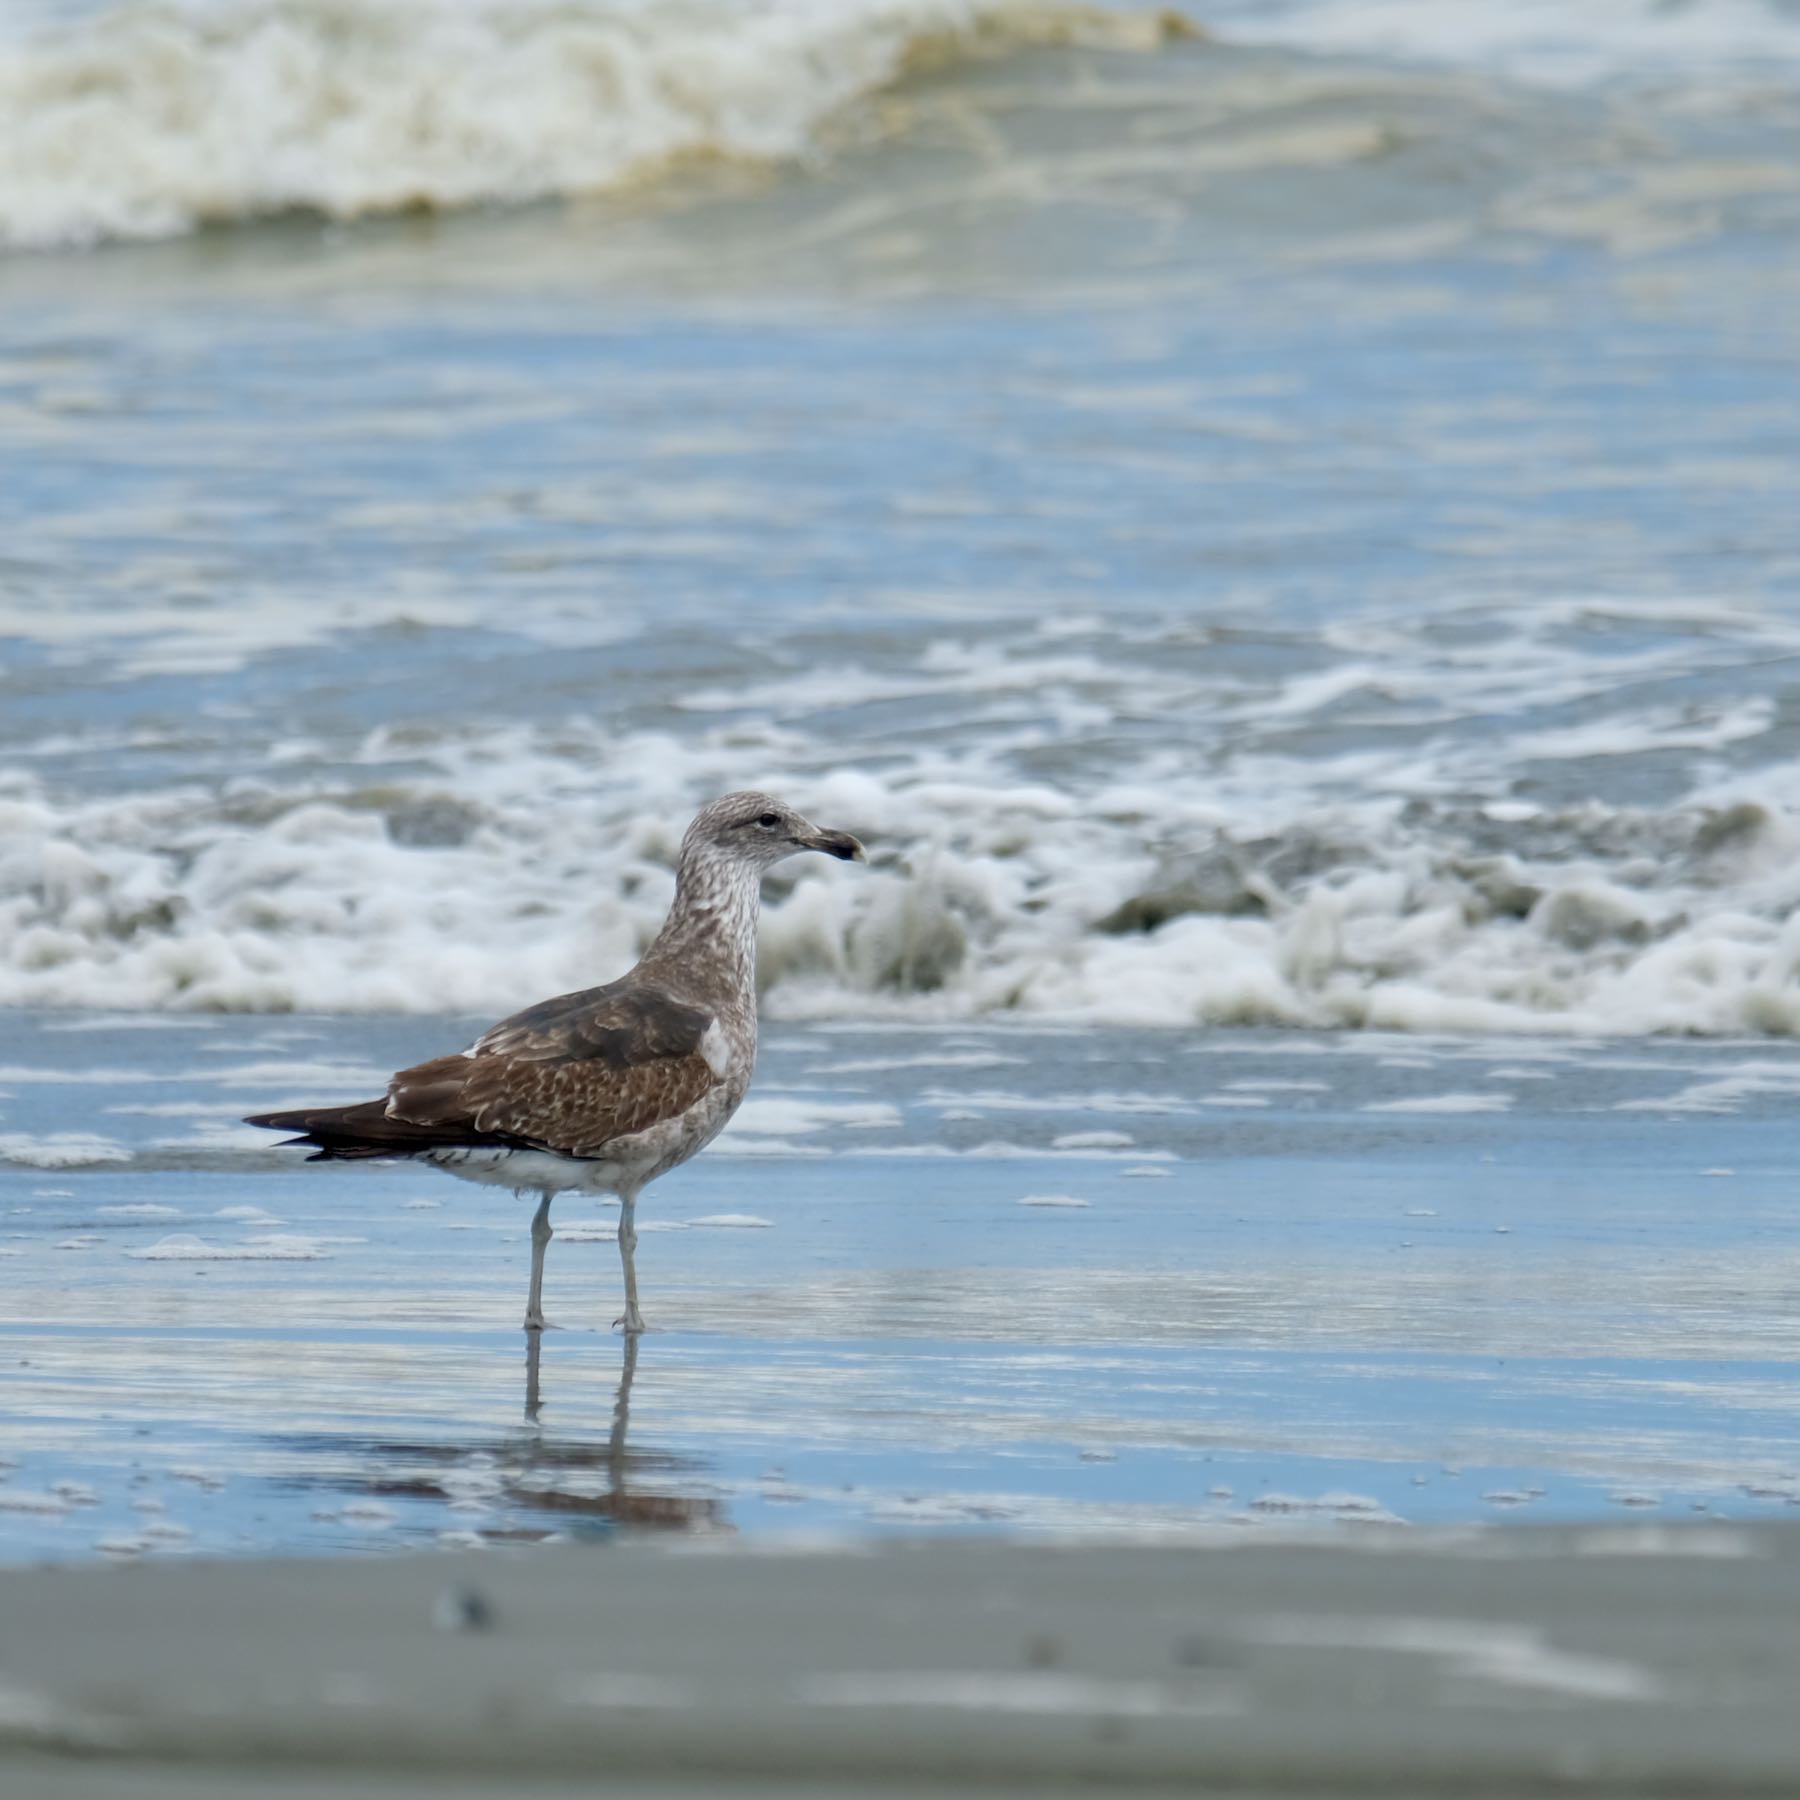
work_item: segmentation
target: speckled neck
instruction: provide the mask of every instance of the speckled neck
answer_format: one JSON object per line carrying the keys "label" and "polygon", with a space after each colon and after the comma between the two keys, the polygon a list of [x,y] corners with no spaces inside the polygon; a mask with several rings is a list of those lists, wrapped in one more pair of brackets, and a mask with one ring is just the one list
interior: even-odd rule
{"label": "speckled neck", "polygon": [[677,870],[676,893],[668,917],[638,966],[641,972],[658,974],[668,990],[751,1020],[755,1017],[755,962],[762,868],[750,861],[722,853],[711,844],[686,845]]}

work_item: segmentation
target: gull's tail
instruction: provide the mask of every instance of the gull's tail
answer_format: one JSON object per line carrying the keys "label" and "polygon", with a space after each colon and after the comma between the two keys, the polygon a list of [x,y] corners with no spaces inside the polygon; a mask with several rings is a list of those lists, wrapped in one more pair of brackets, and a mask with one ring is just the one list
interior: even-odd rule
{"label": "gull's tail", "polygon": [[389,1116],[385,1099],[345,1106],[306,1108],[249,1116],[243,1122],[253,1126],[296,1133],[283,1144],[309,1147],[314,1153],[308,1160],[355,1159],[404,1157],[453,1144],[494,1141],[486,1134],[460,1133],[453,1127],[419,1125]]}

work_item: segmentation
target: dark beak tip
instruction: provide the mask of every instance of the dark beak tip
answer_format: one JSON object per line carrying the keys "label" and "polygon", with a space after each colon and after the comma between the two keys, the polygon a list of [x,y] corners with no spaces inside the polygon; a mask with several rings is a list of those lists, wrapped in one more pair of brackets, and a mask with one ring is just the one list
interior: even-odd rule
{"label": "dark beak tip", "polygon": [[840,860],[863,862],[867,861],[866,853],[860,841],[848,833],[832,832],[823,834],[820,848]]}

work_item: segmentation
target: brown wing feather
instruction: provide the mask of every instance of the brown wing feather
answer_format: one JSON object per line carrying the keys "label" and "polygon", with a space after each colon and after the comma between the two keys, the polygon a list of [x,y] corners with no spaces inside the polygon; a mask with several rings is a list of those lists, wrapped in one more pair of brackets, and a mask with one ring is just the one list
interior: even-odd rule
{"label": "brown wing feather", "polygon": [[405,1124],[530,1143],[577,1157],[597,1157],[613,1139],[645,1130],[688,1109],[719,1080],[697,1047],[713,1020],[710,1011],[685,1005],[658,991],[619,984],[547,1000],[491,1028],[466,1055],[439,1057],[395,1075],[390,1085],[387,1113]]}
{"label": "brown wing feather", "polygon": [[247,1122],[302,1133],[299,1139],[325,1158],[408,1156],[443,1147],[547,1148],[573,1157],[600,1158],[611,1142],[677,1116],[701,1098],[720,1078],[698,1049],[713,1020],[712,1012],[627,980],[541,1002],[491,1028],[468,1053],[435,1058],[394,1075],[385,1101],[260,1115]]}
{"label": "brown wing feather", "polygon": [[597,1156],[614,1139],[645,1130],[685,1111],[713,1086],[718,1077],[701,1056],[668,1057],[618,1072],[592,1059],[553,1063],[491,1055],[474,1059],[462,1098],[475,1127],[482,1132],[528,1138],[573,1156]]}
{"label": "brown wing feather", "polygon": [[626,980],[549,999],[508,1017],[488,1030],[473,1047],[474,1056],[501,1054],[524,1060],[593,1059],[615,1068],[628,1068],[667,1057],[682,1057],[695,1051],[714,1017],[710,1009],[685,1004],[657,988]]}

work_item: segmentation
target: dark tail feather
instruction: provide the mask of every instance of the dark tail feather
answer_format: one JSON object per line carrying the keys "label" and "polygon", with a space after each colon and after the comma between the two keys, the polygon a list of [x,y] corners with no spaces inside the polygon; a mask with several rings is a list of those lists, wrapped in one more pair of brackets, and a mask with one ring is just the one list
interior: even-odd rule
{"label": "dark tail feather", "polygon": [[283,1141],[314,1150],[309,1160],[390,1158],[411,1156],[433,1148],[501,1144],[511,1141],[452,1121],[423,1126],[388,1116],[385,1099],[347,1106],[298,1109],[246,1117],[245,1124],[298,1134]]}

